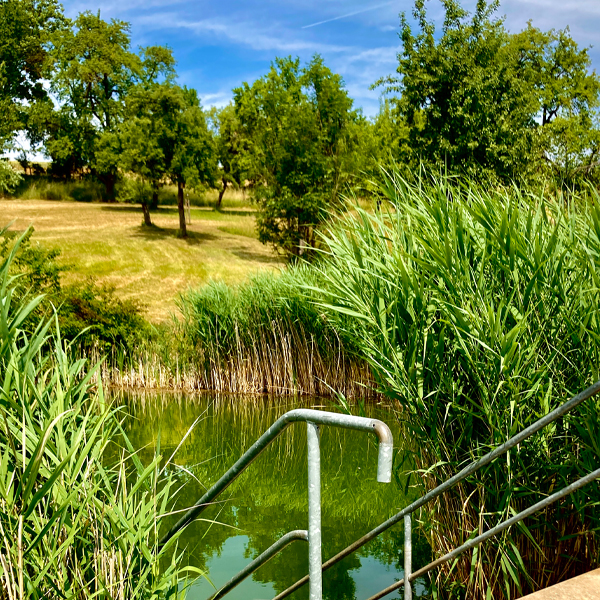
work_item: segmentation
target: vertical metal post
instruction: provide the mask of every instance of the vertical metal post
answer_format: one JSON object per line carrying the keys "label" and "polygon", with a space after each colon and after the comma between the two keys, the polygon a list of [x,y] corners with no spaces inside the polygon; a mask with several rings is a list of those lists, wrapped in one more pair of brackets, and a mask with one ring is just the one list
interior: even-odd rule
{"label": "vertical metal post", "polygon": [[404,516],[404,600],[412,600],[412,587],[410,581],[410,577],[412,573],[412,532],[411,515],[410,513]]}
{"label": "vertical metal post", "polygon": [[320,473],[320,443],[319,426],[311,422],[307,422],[308,470],[308,521],[309,565],[309,600],[322,600],[322,572],[321,533],[321,496]]}

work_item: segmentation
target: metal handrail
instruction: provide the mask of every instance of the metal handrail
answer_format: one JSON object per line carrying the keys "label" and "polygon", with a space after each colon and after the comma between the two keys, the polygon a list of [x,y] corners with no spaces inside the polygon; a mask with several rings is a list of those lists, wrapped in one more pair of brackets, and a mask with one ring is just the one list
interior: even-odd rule
{"label": "metal handrail", "polygon": [[267,562],[292,542],[299,540],[309,542],[308,531],[304,530],[296,530],[287,533],[250,563],[214,594],[208,600],[218,600],[223,597],[261,566]]}
{"label": "metal handrail", "polygon": [[[410,582],[439,566],[455,558],[464,552],[477,546],[488,539],[507,529],[513,525],[529,516],[590,483],[600,477],[600,468],[599,468],[559,491],[551,495],[491,529],[467,542],[454,550],[439,558],[418,570],[412,573],[408,570],[409,576],[401,580],[392,585],[371,597],[367,600],[378,600],[404,585],[406,578]],[[407,597],[406,590],[411,590],[410,585],[405,587],[405,600]],[[412,597],[412,593],[409,592],[408,597]]]}
{"label": "metal handrail", "polygon": [[[600,380],[592,385],[511,438],[497,448],[470,464],[459,472],[366,534],[322,564],[323,572],[370,541],[403,519],[405,526],[405,558],[412,553],[410,530],[411,522],[410,515],[419,508],[448,490],[482,467],[488,464],[549,424],[561,417],[584,401],[600,392]],[[415,572],[411,574],[411,564],[405,559],[405,575],[410,582],[418,577],[500,532],[544,507],[600,477],[600,469],[589,474],[508,520]],[[305,576],[276,596],[273,600],[282,600],[301,587],[309,581],[309,577]],[[396,590],[404,584],[403,579],[367,600],[376,600]],[[405,600],[412,598],[411,585],[405,587]]]}
{"label": "metal handrail", "polygon": [[[393,437],[387,425],[380,420],[308,409],[296,409],[286,413],[278,419],[194,505],[159,541],[160,548],[181,529],[190,523],[252,463],[269,444],[281,434],[286,427],[292,423],[303,421],[307,423],[308,467],[308,532],[309,552],[310,600],[322,600],[322,581],[320,471],[320,446],[319,425],[328,425],[374,433],[378,436],[379,443],[377,481],[389,483],[391,479],[393,452]],[[253,562],[253,571],[284,547],[279,545],[274,553],[268,553],[273,547],[266,551]],[[235,585],[250,574],[248,567],[235,577]],[[227,591],[234,588],[230,586]]]}

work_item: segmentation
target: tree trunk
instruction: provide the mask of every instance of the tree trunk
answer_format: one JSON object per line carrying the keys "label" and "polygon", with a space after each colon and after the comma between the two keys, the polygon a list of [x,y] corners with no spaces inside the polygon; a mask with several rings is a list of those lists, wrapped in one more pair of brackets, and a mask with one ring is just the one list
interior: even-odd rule
{"label": "tree trunk", "polygon": [[114,202],[116,199],[115,186],[117,177],[115,173],[108,173],[104,178],[106,198],[108,202]]}
{"label": "tree trunk", "polygon": [[144,225],[148,226],[152,225],[149,208],[148,204],[145,202],[141,202],[144,218]]}
{"label": "tree trunk", "polygon": [[186,238],[187,236],[187,232],[185,215],[184,200],[184,188],[185,184],[178,180],[178,200],[179,222],[180,227],[179,230],[179,237]]}
{"label": "tree trunk", "polygon": [[220,210],[222,202],[222,200],[228,184],[227,180],[223,180],[223,186],[219,193],[218,199],[216,207],[216,210]]}
{"label": "tree trunk", "polygon": [[151,207],[154,211],[158,208],[158,201],[159,203],[158,196],[158,190],[156,186],[153,186],[152,194]]}

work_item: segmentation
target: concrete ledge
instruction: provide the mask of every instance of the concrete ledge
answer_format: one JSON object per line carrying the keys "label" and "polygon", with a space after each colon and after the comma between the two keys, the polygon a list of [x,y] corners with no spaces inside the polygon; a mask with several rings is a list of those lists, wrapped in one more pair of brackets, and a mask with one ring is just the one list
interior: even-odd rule
{"label": "concrete ledge", "polygon": [[521,598],[524,600],[600,600],[600,569],[598,569],[573,578]]}

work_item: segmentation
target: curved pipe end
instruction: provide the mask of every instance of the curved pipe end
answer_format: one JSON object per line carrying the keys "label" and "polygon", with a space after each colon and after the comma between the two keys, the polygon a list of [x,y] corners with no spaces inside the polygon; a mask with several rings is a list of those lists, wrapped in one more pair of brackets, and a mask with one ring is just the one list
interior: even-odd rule
{"label": "curved pipe end", "polygon": [[388,426],[380,420],[373,420],[373,426],[379,440],[377,482],[389,483],[391,480],[393,457],[393,436]]}

